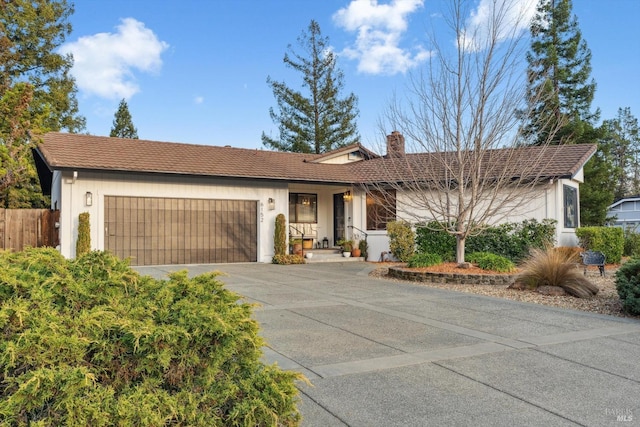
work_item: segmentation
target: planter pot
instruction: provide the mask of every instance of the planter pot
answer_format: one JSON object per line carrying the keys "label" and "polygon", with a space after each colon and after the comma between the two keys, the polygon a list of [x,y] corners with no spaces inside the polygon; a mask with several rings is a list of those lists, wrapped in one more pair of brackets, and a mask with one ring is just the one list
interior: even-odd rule
{"label": "planter pot", "polygon": [[296,255],[300,255],[302,252],[302,244],[300,243],[296,243],[291,246],[293,246],[292,253]]}
{"label": "planter pot", "polygon": [[347,258],[351,256],[351,252],[343,252],[342,255],[343,253],[343,257]]}
{"label": "planter pot", "polygon": [[303,249],[312,249],[313,247],[313,239],[305,239],[302,244]]}
{"label": "planter pot", "polygon": [[360,257],[361,255],[361,250],[359,249],[353,249],[351,252],[352,256],[355,257]]}

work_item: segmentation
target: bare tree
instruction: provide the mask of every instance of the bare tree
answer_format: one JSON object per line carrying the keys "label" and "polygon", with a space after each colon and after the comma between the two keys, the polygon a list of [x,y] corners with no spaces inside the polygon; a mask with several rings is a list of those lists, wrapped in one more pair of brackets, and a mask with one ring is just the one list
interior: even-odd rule
{"label": "bare tree", "polygon": [[452,0],[446,21],[454,42],[449,45],[440,43],[432,36],[433,54],[424,71],[411,75],[405,97],[393,99],[381,122],[381,128],[398,130],[388,137],[386,156],[378,161],[376,167],[387,172],[386,182],[366,185],[370,195],[389,195],[395,199],[396,215],[414,222],[434,221],[457,238],[456,262],[463,264],[465,260],[465,242],[468,237],[481,231],[487,224],[499,222],[509,215],[522,214],[535,198],[533,193],[544,192],[550,180],[543,166],[549,161],[548,144],[542,144],[538,147],[522,147],[520,129],[524,118],[529,118],[525,101],[526,83],[523,63],[526,46],[524,38],[530,20],[522,1],[492,0],[480,2],[485,7],[472,13],[464,0]]}

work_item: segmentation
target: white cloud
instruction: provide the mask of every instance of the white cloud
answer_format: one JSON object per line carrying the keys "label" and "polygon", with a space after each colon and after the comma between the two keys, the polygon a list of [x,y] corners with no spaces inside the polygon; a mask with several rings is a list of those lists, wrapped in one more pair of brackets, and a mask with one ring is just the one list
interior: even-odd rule
{"label": "white cloud", "polygon": [[493,19],[494,11],[501,19],[497,24],[500,31],[497,36],[497,41],[502,41],[519,34],[528,29],[536,11],[537,0],[481,0],[476,9],[472,11],[467,21],[467,25],[466,32],[461,35],[461,39],[468,49],[475,50],[480,48],[484,45],[483,41],[487,41],[490,33],[490,26]]}
{"label": "white cloud", "polygon": [[413,46],[410,50],[400,46],[402,36],[407,30],[408,24],[407,20],[409,15],[423,6],[424,0],[393,0],[387,4],[378,4],[378,0],[352,0],[348,6],[337,11],[333,17],[335,23],[347,31],[357,32],[357,37],[353,46],[345,49],[341,54],[359,61],[358,71],[371,74],[392,74],[403,73],[427,59],[431,54],[421,46]]}
{"label": "white cloud", "polygon": [[194,103],[197,104],[203,104],[204,102],[204,97],[202,96],[196,96],[194,99]]}
{"label": "white cloud", "polygon": [[81,37],[75,42],[65,44],[60,49],[62,53],[72,53],[74,57],[74,64],[72,72],[81,91],[101,97],[111,99],[129,98],[140,90],[134,75],[134,70],[145,73],[159,71],[162,65],[161,53],[169,47],[167,43],[160,41],[153,31],[145,27],[144,23],[138,21],[132,18],[124,18],[116,28],[116,33],[100,33],[90,36]]}

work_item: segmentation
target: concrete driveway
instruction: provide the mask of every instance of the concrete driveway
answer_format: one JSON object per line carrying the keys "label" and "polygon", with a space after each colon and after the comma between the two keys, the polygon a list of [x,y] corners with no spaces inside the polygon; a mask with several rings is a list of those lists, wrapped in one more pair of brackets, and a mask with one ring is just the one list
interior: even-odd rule
{"label": "concrete driveway", "polygon": [[314,386],[300,385],[303,426],[503,426],[640,425],[640,322],[624,319],[435,289],[410,283],[401,283],[368,277],[372,265],[364,263],[320,264],[291,266],[244,264],[138,267],[140,273],[162,278],[170,271],[186,268],[193,275],[217,269],[227,274],[222,280],[233,290],[262,306],[254,312],[269,346],[265,350],[266,360],[305,374]]}

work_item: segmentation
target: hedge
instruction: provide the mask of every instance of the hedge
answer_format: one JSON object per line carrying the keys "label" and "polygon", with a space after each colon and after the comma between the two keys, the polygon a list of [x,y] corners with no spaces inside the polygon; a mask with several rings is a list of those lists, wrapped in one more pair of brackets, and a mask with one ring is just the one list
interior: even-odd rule
{"label": "hedge", "polygon": [[618,227],[581,227],[576,229],[576,235],[580,241],[580,246],[586,250],[600,251],[605,255],[607,263],[611,263],[616,264],[621,262],[624,249],[624,234],[622,229]]}
{"label": "hedge", "polygon": [[[506,258],[516,263],[527,257],[531,248],[542,248],[553,243],[555,232],[555,220],[544,220],[540,222],[533,219],[523,221],[519,223],[507,223],[491,227],[486,227],[479,235],[467,237],[465,248],[466,253],[481,252],[489,252]],[[454,236],[444,231],[444,226],[436,221],[417,226],[416,235],[417,253],[434,253],[440,255],[445,261],[455,261],[456,240]]]}

